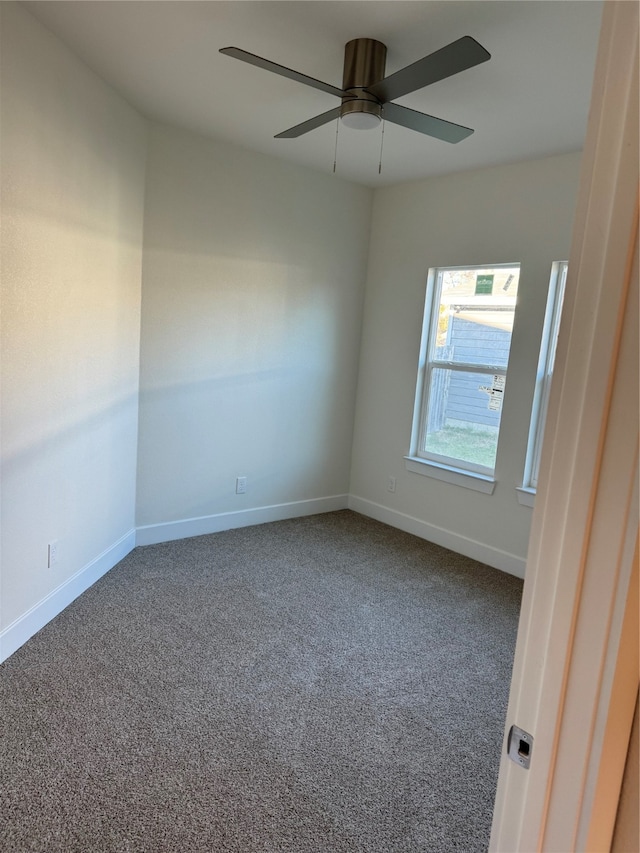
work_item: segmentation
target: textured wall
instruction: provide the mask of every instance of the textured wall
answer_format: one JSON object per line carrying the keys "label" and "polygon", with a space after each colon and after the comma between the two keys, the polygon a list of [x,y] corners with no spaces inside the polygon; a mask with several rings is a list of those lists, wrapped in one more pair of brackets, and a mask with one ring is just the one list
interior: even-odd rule
{"label": "textured wall", "polygon": [[[150,137],[145,221],[141,364],[141,393],[137,524],[163,523],[348,492],[353,420],[372,191],[169,127],[153,125]],[[235,495],[236,475],[248,476],[247,494]]]}
{"label": "textured wall", "polygon": [[[133,528],[134,518],[138,391],[141,255],[146,131],[144,120],[23,9],[11,3],[2,3],[2,284],[1,305],[2,507],[1,628],[5,628]],[[47,570],[47,543],[59,540],[59,563]]]}
{"label": "textured wall", "polygon": [[[515,488],[521,484],[535,376],[551,263],[568,257],[578,178],[580,154],[567,155],[455,175],[378,190],[375,195],[360,367],[351,484],[351,494],[448,531],[460,544],[474,542],[520,559],[526,557],[531,509],[518,505]],[[406,471],[403,457],[409,450],[416,378],[427,273],[430,267],[453,265],[487,265],[514,262],[522,264],[496,468],[497,487],[491,496]],[[393,495],[387,491],[388,476],[396,477],[398,487]]]}

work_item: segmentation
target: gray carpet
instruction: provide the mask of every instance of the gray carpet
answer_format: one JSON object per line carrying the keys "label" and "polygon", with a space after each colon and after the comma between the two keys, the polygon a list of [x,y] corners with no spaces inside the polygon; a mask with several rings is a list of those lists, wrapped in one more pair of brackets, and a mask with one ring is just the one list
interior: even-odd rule
{"label": "gray carpet", "polygon": [[519,580],[357,514],[345,511],[235,530],[136,550],[0,666],[0,850],[5,851],[153,851],[261,853],[394,853],[487,850],[522,585]]}

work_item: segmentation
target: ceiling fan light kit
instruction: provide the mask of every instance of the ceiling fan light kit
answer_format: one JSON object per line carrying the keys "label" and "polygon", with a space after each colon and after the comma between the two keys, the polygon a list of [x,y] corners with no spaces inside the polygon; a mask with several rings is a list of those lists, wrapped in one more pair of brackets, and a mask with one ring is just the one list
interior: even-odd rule
{"label": "ceiling fan light kit", "polygon": [[379,127],[382,116],[382,107],[378,104],[353,102],[343,105],[340,115],[343,125],[351,129],[364,130],[369,130]]}
{"label": "ceiling fan light kit", "polygon": [[382,119],[449,143],[456,143],[472,134],[474,130],[391,102],[398,98],[489,60],[491,55],[473,37],[465,36],[389,76],[384,77],[387,48],[382,42],[368,38],[360,38],[349,41],[345,46],[342,89],[336,87],[235,47],[222,48],[219,52],[341,98],[341,105],[278,134],[275,138],[296,138],[339,117],[347,128],[368,129],[377,127]]}

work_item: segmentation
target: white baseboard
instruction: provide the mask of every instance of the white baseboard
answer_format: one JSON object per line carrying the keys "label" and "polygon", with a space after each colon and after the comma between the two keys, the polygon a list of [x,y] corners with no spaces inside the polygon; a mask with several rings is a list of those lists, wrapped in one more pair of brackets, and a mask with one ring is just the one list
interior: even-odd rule
{"label": "white baseboard", "polygon": [[84,592],[135,548],[135,530],[132,529],[120,539],[21,616],[0,633],[0,663],[5,660],[52,619],[60,613],[75,599]]}
{"label": "white baseboard", "polygon": [[119,540],[44,598],[0,633],[0,663],[5,660],[75,599],[112,568],[138,545],[148,545],[253,525],[339,510],[347,508],[472,558],[517,577],[524,578],[526,562],[523,558],[492,547],[354,495],[343,494],[314,499],[281,504],[145,526],[130,531]]}
{"label": "white baseboard", "polygon": [[526,560],[513,554],[492,547],[384,506],[354,495],[349,495],[348,508],[363,515],[367,516],[456,552],[464,555],[522,579],[525,575]]}
{"label": "white baseboard", "polygon": [[314,499],[292,502],[206,516],[144,526],[137,528],[136,542],[137,546],[155,544],[195,536],[204,535],[242,527],[339,510],[347,508],[349,495],[343,494]]}

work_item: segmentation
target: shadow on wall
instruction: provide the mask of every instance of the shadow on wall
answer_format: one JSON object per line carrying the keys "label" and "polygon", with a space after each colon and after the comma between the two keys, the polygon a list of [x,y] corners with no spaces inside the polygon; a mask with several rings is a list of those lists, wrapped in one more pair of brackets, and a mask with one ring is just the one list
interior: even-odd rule
{"label": "shadow on wall", "polygon": [[[149,524],[345,492],[348,483],[359,348],[362,291],[359,282],[332,274],[332,264],[292,263],[163,249],[147,249],[144,270],[138,480],[138,524]],[[235,495],[235,477],[248,475],[250,489],[240,500]]]}

